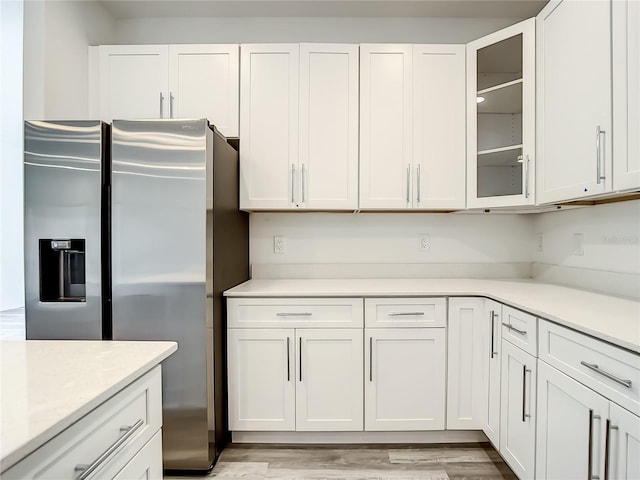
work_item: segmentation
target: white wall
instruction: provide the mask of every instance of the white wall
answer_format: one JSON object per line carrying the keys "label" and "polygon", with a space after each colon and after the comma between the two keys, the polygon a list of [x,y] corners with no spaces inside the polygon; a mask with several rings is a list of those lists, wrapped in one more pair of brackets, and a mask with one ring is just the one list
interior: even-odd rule
{"label": "white wall", "polygon": [[24,69],[25,81],[25,119],[87,119],[89,114],[88,65],[88,45],[113,43],[115,38],[115,20],[99,3],[92,1],[52,1],[30,0],[25,4],[25,65]]}
{"label": "white wall", "polygon": [[116,30],[116,42],[120,44],[205,43],[314,42],[355,43],[392,42],[417,43],[464,43],[517,22],[512,18],[484,18],[480,19],[458,18],[338,18],[319,17],[313,18],[246,17],[232,18],[150,18],[118,20]]}
{"label": "white wall", "polygon": [[22,122],[22,46],[23,0],[1,0],[0,5],[0,267],[0,311],[24,306],[23,245],[22,166],[23,137]]}
{"label": "white wall", "polygon": [[[303,269],[322,264],[332,264],[337,272],[348,272],[359,276],[358,269],[339,268],[343,265],[360,265],[368,271],[387,271],[394,275],[391,269],[372,269],[370,265],[403,265],[407,276],[413,276],[408,269],[431,277],[430,270],[436,272],[435,276],[447,276],[447,270],[435,265],[464,265],[469,264],[489,266],[497,264],[531,262],[534,236],[531,217],[524,215],[496,215],[405,213],[253,213],[250,219],[250,260],[255,274],[261,275],[277,271],[274,267],[287,265],[286,270],[291,271],[290,264],[304,265]],[[273,254],[273,239],[274,235],[284,235],[286,240],[286,254]],[[419,250],[419,237],[424,234],[430,235],[431,246],[429,251]],[[474,267],[466,275],[484,276]],[[528,270],[518,270],[521,276],[527,276]],[[488,272],[486,276],[495,276]]]}

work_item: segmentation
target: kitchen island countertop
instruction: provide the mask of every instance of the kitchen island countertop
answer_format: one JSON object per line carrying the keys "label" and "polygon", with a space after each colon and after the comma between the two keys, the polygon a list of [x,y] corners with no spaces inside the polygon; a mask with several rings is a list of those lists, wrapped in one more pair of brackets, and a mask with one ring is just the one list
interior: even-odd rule
{"label": "kitchen island countertop", "polygon": [[25,341],[0,341],[0,472],[4,471],[38,448],[148,371],[177,350],[176,342],[155,342],[29,340]]}
{"label": "kitchen island countertop", "polygon": [[490,279],[253,279],[224,292],[226,297],[360,297],[477,296],[487,297],[533,314],[640,354],[640,301],[622,298],[551,284],[542,283],[529,279],[500,280]]}

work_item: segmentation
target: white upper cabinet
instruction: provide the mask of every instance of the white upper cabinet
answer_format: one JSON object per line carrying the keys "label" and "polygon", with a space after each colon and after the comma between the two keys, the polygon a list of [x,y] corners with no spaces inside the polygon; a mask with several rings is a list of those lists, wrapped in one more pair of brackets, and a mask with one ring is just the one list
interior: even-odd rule
{"label": "white upper cabinet", "polygon": [[353,210],[357,209],[357,153],[358,48],[353,45],[332,45],[294,44],[260,45],[254,44],[241,47],[241,128],[242,148],[240,152],[241,174],[240,207],[247,210],[286,210],[290,209]]}
{"label": "white upper cabinet", "polygon": [[464,173],[465,169],[465,126],[464,47],[459,45],[406,45],[369,44],[360,46],[360,209],[398,210],[413,209],[436,210],[460,209],[465,207]]}
{"label": "white upper cabinet", "polygon": [[633,0],[618,0],[612,3],[613,37],[613,121],[614,125],[613,138],[613,190],[626,190],[640,188],[640,121],[640,2]]}
{"label": "white upper cabinet", "polygon": [[529,19],[474,41],[467,45],[467,207],[480,208],[529,205],[534,204],[535,138],[535,19]]}
{"label": "white upper cabinet", "polygon": [[611,191],[612,186],[611,49],[611,0],[577,1],[550,1],[537,17],[537,46],[538,120],[537,131],[540,160],[538,168],[537,187],[538,203],[547,203],[587,197]]}
{"label": "white upper cabinet", "polygon": [[465,142],[466,138],[465,117],[465,47],[461,45],[413,45],[413,52],[413,193],[413,207],[426,210],[447,209],[465,209]]}
{"label": "white upper cabinet", "polygon": [[109,122],[114,119],[161,118],[169,118],[168,104],[169,94],[167,73],[168,69],[168,51],[166,45],[130,46],[99,46],[99,114],[101,119]]}
{"label": "white upper cabinet", "polygon": [[328,210],[335,209],[356,210],[358,199],[358,79],[358,45],[314,44],[300,44],[299,156],[300,192],[299,202],[303,208]]}
{"label": "white upper cabinet", "polygon": [[298,165],[298,92],[299,48],[298,44],[280,44],[270,45],[250,44],[241,46],[240,132],[242,143],[240,151],[240,209],[292,209],[300,200],[296,190],[299,177],[296,170]]}
{"label": "white upper cabinet", "polygon": [[206,118],[227,137],[238,137],[238,109],[239,57],[237,44],[216,45],[121,45],[90,47],[90,56],[99,55],[99,71],[92,77],[91,92],[99,97],[99,112],[91,112],[109,123],[112,119],[164,118]]}
{"label": "white upper cabinet", "polygon": [[222,134],[228,137],[238,137],[239,93],[239,45],[169,45],[169,118],[206,118],[219,129]]}
{"label": "white upper cabinet", "polygon": [[413,54],[411,45],[373,44],[360,45],[360,209],[406,209],[412,206],[411,176],[412,148],[413,98],[412,91],[412,72]]}

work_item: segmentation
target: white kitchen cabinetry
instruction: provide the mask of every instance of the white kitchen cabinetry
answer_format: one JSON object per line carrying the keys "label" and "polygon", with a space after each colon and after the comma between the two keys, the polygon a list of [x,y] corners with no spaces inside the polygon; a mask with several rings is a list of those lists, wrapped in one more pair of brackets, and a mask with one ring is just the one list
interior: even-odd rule
{"label": "white kitchen cabinetry", "polygon": [[537,128],[539,160],[537,183],[538,203],[547,203],[587,197],[612,191],[612,138],[611,31],[611,0],[580,1],[550,1],[537,17],[537,95],[538,121]]}
{"label": "white kitchen cabinetry", "polygon": [[22,480],[30,478],[50,479],[87,477],[108,479],[121,478],[135,478],[162,479],[162,447],[161,436],[162,414],[161,383],[161,366],[153,369],[83,417],[2,474],[4,480]]}
{"label": "white kitchen cabinetry", "polygon": [[628,480],[640,478],[640,438],[640,417],[636,416],[612,402],[611,401],[610,406],[609,421],[607,425],[609,434],[609,444],[608,455],[606,459],[608,463],[608,478],[615,479],[623,479]]}
{"label": "white kitchen cabinetry", "polygon": [[502,305],[495,301],[486,299],[483,321],[485,325],[483,340],[483,394],[486,394],[486,406],[481,417],[483,422],[482,429],[498,451],[500,447],[500,417],[501,411],[500,407],[501,393],[501,331]]}
{"label": "white kitchen cabinetry", "polygon": [[240,208],[248,210],[283,210],[294,209],[353,210],[357,208],[357,83],[358,49],[353,45],[276,44],[272,45],[249,44],[241,46],[241,135],[243,146],[240,152],[241,177],[240,192]]}
{"label": "white kitchen cabinetry", "polygon": [[[239,48],[237,44],[199,45],[118,45],[91,47],[91,55],[99,54],[99,74],[95,79],[99,84],[99,117],[110,123],[113,119],[162,118],[206,118],[228,137],[238,137],[239,87]],[[90,88],[94,91],[98,85],[92,84]]]}
{"label": "white kitchen cabinetry", "polygon": [[449,298],[447,354],[448,373],[447,392],[447,417],[446,428],[450,430],[456,429],[473,430],[482,428],[483,420],[482,408],[486,403],[486,392],[483,388],[483,357],[484,349],[481,342],[483,337],[484,323],[484,300],[480,298]]}
{"label": "white kitchen cabinetry", "polygon": [[391,209],[395,210],[416,209],[443,210],[465,208],[464,174],[465,164],[464,142],[465,138],[465,126],[464,47],[457,45],[405,45],[366,44],[360,46],[360,209]]}
{"label": "white kitchen cabinetry", "polygon": [[365,431],[394,431],[443,430],[445,426],[446,344],[446,300],[442,298],[366,298],[365,306]]}
{"label": "white kitchen cabinetry", "polygon": [[344,298],[335,299],[319,298],[311,299],[240,298],[228,300],[228,381],[229,427],[231,431],[361,431],[363,427],[363,378],[362,299]]}
{"label": "white kitchen cabinetry", "polygon": [[533,479],[535,464],[536,392],[537,362],[536,358],[504,339],[502,343],[501,387],[500,452],[505,460],[520,479]]}
{"label": "white kitchen cabinetry", "polygon": [[640,120],[640,2],[633,0],[616,0],[612,4],[613,43],[612,47],[613,63],[613,122],[614,126],[613,137],[613,190],[627,190],[640,188]]}
{"label": "white kitchen cabinetry", "polygon": [[467,207],[478,208],[529,205],[534,205],[535,148],[535,19],[529,19],[469,43],[467,49]]}

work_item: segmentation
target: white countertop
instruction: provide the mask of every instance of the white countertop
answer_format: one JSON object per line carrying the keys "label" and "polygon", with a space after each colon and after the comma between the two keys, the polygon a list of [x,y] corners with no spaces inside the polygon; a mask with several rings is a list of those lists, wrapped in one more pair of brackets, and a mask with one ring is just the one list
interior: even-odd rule
{"label": "white countertop", "polygon": [[640,302],[556,285],[540,283],[530,280],[453,279],[253,279],[226,291],[223,295],[231,297],[348,297],[405,296],[483,296],[531,313],[537,316],[572,328],[635,352],[640,353]]}
{"label": "white countertop", "polygon": [[177,344],[172,342],[70,341],[1,341],[0,347],[0,472],[4,471],[35,450],[152,368],[178,349]]}

